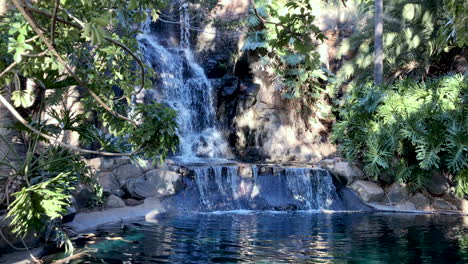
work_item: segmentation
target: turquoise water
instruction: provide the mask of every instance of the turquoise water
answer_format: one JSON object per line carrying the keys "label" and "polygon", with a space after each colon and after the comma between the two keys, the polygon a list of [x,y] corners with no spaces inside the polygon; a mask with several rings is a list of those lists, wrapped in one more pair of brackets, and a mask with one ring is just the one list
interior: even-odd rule
{"label": "turquoise water", "polygon": [[69,263],[468,263],[468,239],[466,235],[467,228],[462,217],[446,215],[438,216],[430,215],[372,213],[329,213],[295,212],[260,212],[237,211],[229,213],[223,212],[160,217],[152,223],[138,222],[109,226],[99,231],[96,237],[87,241],[81,241],[78,252],[89,251],[78,258]]}

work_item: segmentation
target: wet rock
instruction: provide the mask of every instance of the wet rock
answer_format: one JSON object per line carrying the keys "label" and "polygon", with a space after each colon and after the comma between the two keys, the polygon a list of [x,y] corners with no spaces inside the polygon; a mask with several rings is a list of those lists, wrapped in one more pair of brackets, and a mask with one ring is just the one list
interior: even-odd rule
{"label": "wet rock", "polygon": [[218,55],[213,55],[208,58],[203,64],[204,69],[206,74],[208,78],[219,78],[223,76],[227,73],[228,67],[228,62],[229,58],[228,56]]}
{"label": "wet rock", "polygon": [[434,195],[442,195],[448,191],[449,187],[448,180],[442,174],[434,171],[430,180],[426,186],[427,191]]}
{"label": "wet rock", "polygon": [[260,166],[259,171],[258,169],[259,175],[273,175],[273,168],[270,166]]}
{"label": "wet rock", "polygon": [[340,178],[346,185],[350,185],[356,180],[360,180],[364,179],[364,174],[355,164],[334,159],[326,159],[319,162],[318,165],[323,168],[326,169],[333,175]]}
{"label": "wet rock", "polygon": [[105,204],[106,208],[120,208],[125,207],[125,204],[123,200],[119,197],[115,195],[110,195],[107,199]]}
{"label": "wet rock", "polygon": [[124,199],[124,201],[125,205],[130,206],[135,206],[143,204],[145,202],[142,200],[138,200],[130,198],[126,199]]}
{"label": "wet rock", "polygon": [[387,196],[391,203],[398,203],[409,198],[409,190],[406,184],[394,183],[390,185],[390,186],[387,190]]}
{"label": "wet rock", "polygon": [[252,167],[248,165],[242,164],[239,167],[239,172],[238,172],[240,177],[247,178],[251,178],[253,176]]}
{"label": "wet rock", "polygon": [[384,192],[382,188],[377,184],[374,182],[369,181],[357,180],[352,185],[351,183],[350,188],[357,192],[357,193],[361,198],[364,202],[379,202],[383,200],[384,196]]}
{"label": "wet rock", "polygon": [[163,197],[173,195],[177,193],[183,186],[181,179],[183,177],[178,173],[171,171],[158,169],[154,169],[144,174],[144,176],[134,179],[129,180],[126,185],[127,192],[134,198],[142,199],[150,197]]}
{"label": "wet rock", "polygon": [[416,194],[412,196],[409,200],[410,201],[414,204],[417,210],[430,211],[431,211],[432,207],[431,209],[430,199],[421,193],[416,193]]}
{"label": "wet rock", "polygon": [[439,198],[435,198],[433,201],[433,207],[438,210],[444,210],[442,211],[449,210],[457,210],[456,206],[455,206],[452,204],[451,203]]}
{"label": "wet rock", "polygon": [[412,211],[416,210],[416,208],[415,204],[410,201],[403,201],[395,205],[395,208],[399,210],[407,210]]}
{"label": "wet rock", "polygon": [[112,194],[114,194],[120,197],[124,195],[124,193],[120,186],[120,185],[115,176],[112,172],[101,172],[97,174],[97,178],[96,180],[103,190],[103,193],[107,195]]}
{"label": "wet rock", "polygon": [[223,76],[222,83],[221,96],[223,96],[224,97],[233,95],[238,89],[239,87],[239,81],[238,77],[232,76],[225,76],[224,78]]}
{"label": "wet rock", "polygon": [[133,164],[126,164],[128,165],[123,165],[119,167],[113,171],[116,178],[120,185],[121,186],[125,185],[126,182],[130,179],[135,179],[140,177],[144,174],[140,168]]}

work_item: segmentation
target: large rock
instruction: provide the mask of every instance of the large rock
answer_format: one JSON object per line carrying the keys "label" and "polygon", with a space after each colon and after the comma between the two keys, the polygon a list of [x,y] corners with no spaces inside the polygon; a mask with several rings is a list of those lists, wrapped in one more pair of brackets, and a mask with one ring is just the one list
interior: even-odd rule
{"label": "large rock", "polygon": [[91,202],[91,201],[95,194],[87,188],[80,188],[74,196],[75,205],[74,206],[78,209],[83,209],[88,208]]}
{"label": "large rock", "polygon": [[384,191],[379,185],[374,182],[369,181],[357,180],[352,185],[351,183],[350,188],[357,192],[357,193],[361,198],[364,202],[380,202],[383,200],[384,196]]}
{"label": "large rock", "polygon": [[183,186],[182,181],[182,176],[178,173],[171,171],[164,170],[158,169],[154,169],[144,174],[144,176],[134,179],[129,180],[126,185],[127,192],[134,198],[143,199],[150,197],[163,197],[173,195],[177,193]]}
{"label": "large rock", "polygon": [[360,180],[364,179],[364,174],[355,164],[334,159],[326,159],[319,162],[318,165],[323,168],[326,169],[333,175],[340,178],[346,185],[350,185],[356,180]]}
{"label": "large rock", "polygon": [[[20,237],[13,233],[12,233],[10,225],[11,218],[6,218],[6,216],[0,214],[0,219],[2,219],[0,222],[0,231],[5,238],[13,245],[17,247],[24,247],[20,238]],[[37,246],[40,241],[40,236],[35,236],[33,232],[28,232],[25,237],[23,237],[24,241],[28,246],[33,247]],[[0,256],[7,253],[16,251],[0,236]],[[12,263],[10,262],[3,262],[6,263]]]}
{"label": "large rock", "polygon": [[387,196],[391,203],[400,203],[400,202],[409,198],[409,189],[407,185],[398,183],[394,182],[396,183],[391,184],[389,188],[387,190]]}
{"label": "large rock", "polygon": [[436,172],[433,172],[430,180],[426,186],[427,191],[434,195],[442,195],[446,193],[450,186],[449,185],[448,181],[445,177],[445,176],[440,173]]}
{"label": "large rock", "polygon": [[120,208],[125,207],[125,202],[119,197],[115,195],[110,195],[107,199],[106,203],[105,204],[106,208]]}
{"label": "large rock", "polygon": [[109,158],[99,157],[97,158],[96,158],[85,160],[86,164],[95,171],[99,172],[106,171],[111,171],[120,166],[130,164],[131,160],[130,159],[126,157],[114,158]]}
{"label": "large rock", "polygon": [[445,211],[457,210],[456,206],[452,204],[451,203],[439,198],[435,198],[433,202],[433,207],[438,210]]}
{"label": "large rock", "polygon": [[115,176],[112,172],[100,172],[97,174],[97,178],[96,180],[98,184],[102,187],[104,195],[105,194],[114,194],[118,196],[123,196],[124,194],[123,190],[121,189],[120,185]]}
{"label": "large rock", "polygon": [[430,199],[421,193],[416,193],[416,194],[412,196],[409,200],[410,201],[414,204],[417,210],[430,211],[432,210],[431,206]]}
{"label": "large rock", "polygon": [[127,164],[119,167],[113,171],[116,178],[120,185],[120,186],[124,186],[127,182],[127,181],[131,179],[135,179],[140,177],[143,176],[143,172],[140,168],[133,164]]}

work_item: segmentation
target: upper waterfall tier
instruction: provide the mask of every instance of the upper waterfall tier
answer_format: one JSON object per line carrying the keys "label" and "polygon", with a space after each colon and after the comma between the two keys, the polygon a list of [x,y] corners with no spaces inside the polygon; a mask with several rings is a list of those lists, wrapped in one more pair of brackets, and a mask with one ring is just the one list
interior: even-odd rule
{"label": "upper waterfall tier", "polygon": [[146,61],[156,72],[154,89],[146,93],[144,97],[148,101],[154,99],[165,103],[178,112],[178,120],[181,142],[178,153],[183,161],[199,158],[220,158],[229,156],[226,141],[217,128],[214,106],[214,98],[213,89],[201,66],[197,64],[190,49],[189,36],[190,25],[186,6],[182,6],[180,10],[181,14],[181,37],[179,45],[173,44],[169,41],[158,36],[158,32],[153,32],[150,21],[144,25],[144,32],[138,36],[140,47]]}

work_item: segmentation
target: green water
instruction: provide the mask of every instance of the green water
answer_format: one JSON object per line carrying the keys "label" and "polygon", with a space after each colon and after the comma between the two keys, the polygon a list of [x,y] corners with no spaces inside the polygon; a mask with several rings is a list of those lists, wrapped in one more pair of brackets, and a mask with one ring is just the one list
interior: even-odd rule
{"label": "green water", "polygon": [[106,227],[98,232],[98,237],[80,245],[79,251],[91,251],[78,258],[69,263],[468,263],[468,243],[466,223],[468,219],[458,216],[444,215],[440,216],[430,215],[371,213],[339,213],[289,212],[285,213],[236,211],[228,213],[223,212],[162,217],[153,223],[137,222]]}

